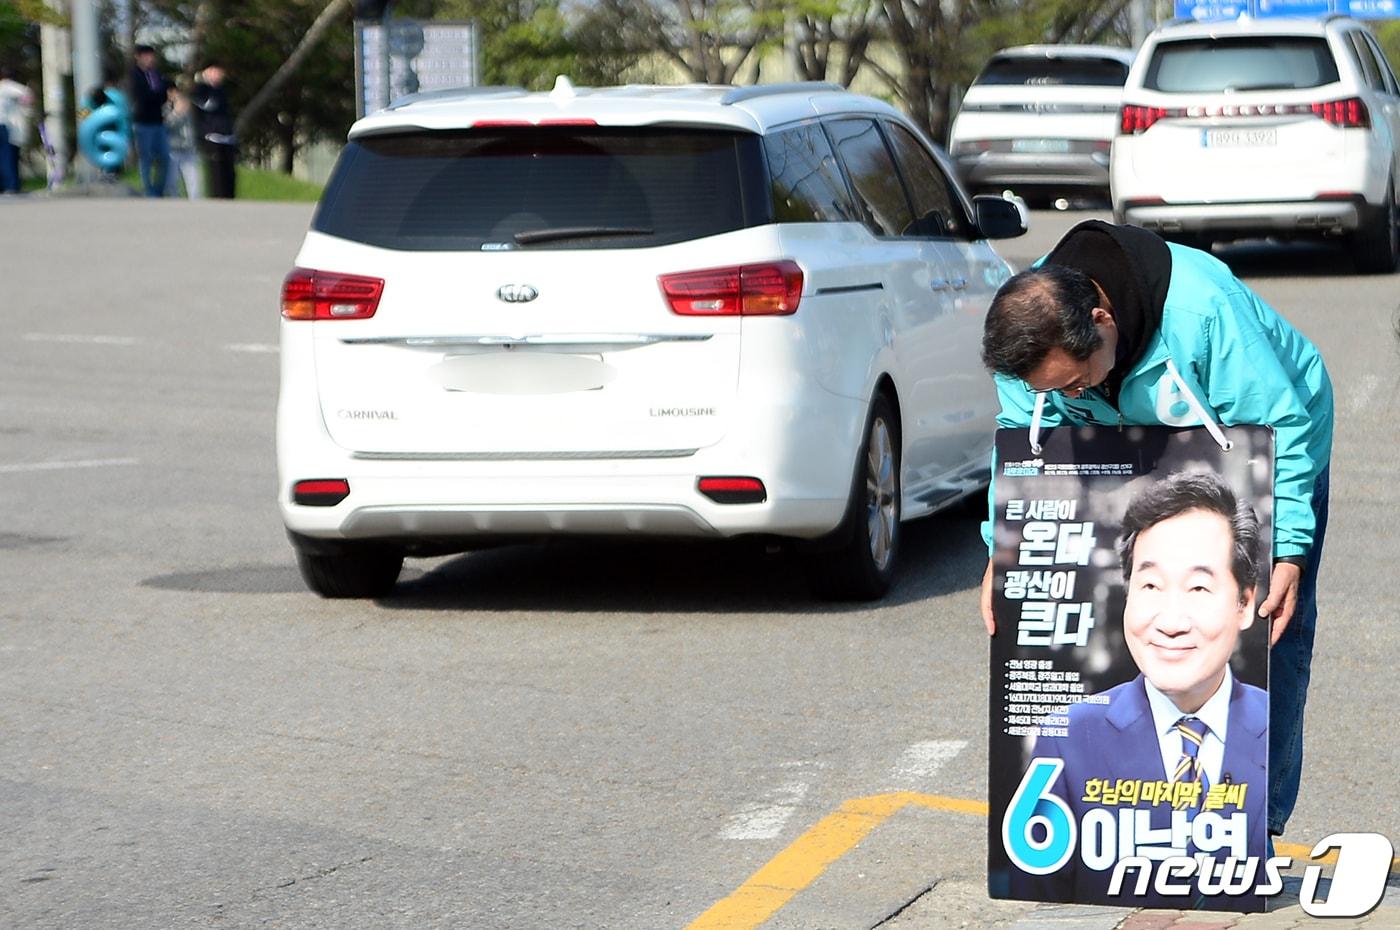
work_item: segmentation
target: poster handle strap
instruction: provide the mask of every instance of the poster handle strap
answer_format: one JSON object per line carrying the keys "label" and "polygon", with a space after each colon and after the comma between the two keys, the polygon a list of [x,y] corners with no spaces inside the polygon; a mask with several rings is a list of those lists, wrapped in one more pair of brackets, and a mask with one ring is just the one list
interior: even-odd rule
{"label": "poster handle strap", "polygon": [[1044,406],[1046,402],[1046,394],[1042,392],[1036,392],[1034,406],[1030,422],[1029,435],[1030,448],[1032,455],[1039,456],[1042,452],[1042,447],[1039,441],[1042,415]]}
{"label": "poster handle strap", "polygon": [[[1166,362],[1167,371],[1175,383],[1181,395],[1192,411],[1201,421],[1216,442],[1224,452],[1229,452],[1233,447],[1233,442],[1226,438],[1220,426],[1196,397],[1180,374],[1172,359],[1168,358]],[[1034,443],[1034,431],[1032,437]]]}

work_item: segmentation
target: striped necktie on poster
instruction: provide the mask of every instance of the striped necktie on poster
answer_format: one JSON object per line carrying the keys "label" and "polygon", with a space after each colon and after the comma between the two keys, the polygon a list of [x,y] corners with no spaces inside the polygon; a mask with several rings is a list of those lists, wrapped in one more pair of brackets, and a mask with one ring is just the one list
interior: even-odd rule
{"label": "striped necktie on poster", "polygon": [[1197,805],[1193,807],[1191,814],[1201,809],[1209,786],[1209,781],[1200,764],[1198,756],[1204,737],[1209,731],[1207,724],[1198,718],[1186,716],[1176,721],[1175,728],[1181,737],[1182,755],[1173,777],[1173,781],[1198,782],[1201,786],[1201,794]]}

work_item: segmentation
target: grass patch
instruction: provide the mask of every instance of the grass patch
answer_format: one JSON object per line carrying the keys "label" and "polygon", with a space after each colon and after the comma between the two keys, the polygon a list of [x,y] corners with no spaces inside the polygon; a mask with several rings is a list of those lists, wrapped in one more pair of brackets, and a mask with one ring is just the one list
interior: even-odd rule
{"label": "grass patch", "polygon": [[[295,202],[317,202],[324,186],[285,175],[276,171],[240,166],[236,170],[236,198],[241,200]],[[122,184],[138,192],[142,190],[138,167],[126,167],[118,176]],[[46,186],[45,178],[27,175],[22,180],[22,190],[29,192],[42,191]],[[208,196],[207,177],[204,196]],[[73,183],[71,178],[67,183]]]}
{"label": "grass patch", "polygon": [[238,199],[269,201],[313,202],[320,198],[323,186],[274,171],[237,166],[236,195]]}

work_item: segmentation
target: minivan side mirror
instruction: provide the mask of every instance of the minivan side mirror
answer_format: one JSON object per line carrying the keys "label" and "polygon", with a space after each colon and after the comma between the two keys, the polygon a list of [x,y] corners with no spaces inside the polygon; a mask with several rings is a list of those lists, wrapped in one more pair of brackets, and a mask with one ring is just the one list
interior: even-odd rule
{"label": "minivan side mirror", "polygon": [[1028,229],[1028,212],[1023,205],[1002,196],[988,194],[973,196],[973,203],[975,218],[975,223],[982,236],[988,239],[1006,239],[1015,238],[1025,234]]}

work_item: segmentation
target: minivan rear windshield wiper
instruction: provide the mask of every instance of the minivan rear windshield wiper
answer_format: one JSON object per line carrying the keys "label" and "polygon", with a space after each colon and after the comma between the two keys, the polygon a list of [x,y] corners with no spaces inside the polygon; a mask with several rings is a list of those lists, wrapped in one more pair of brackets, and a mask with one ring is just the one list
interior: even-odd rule
{"label": "minivan rear windshield wiper", "polygon": [[516,233],[513,237],[515,242],[522,245],[553,241],[613,236],[626,236],[649,235],[653,233],[654,229],[634,227],[600,227],[566,227],[532,230]]}

